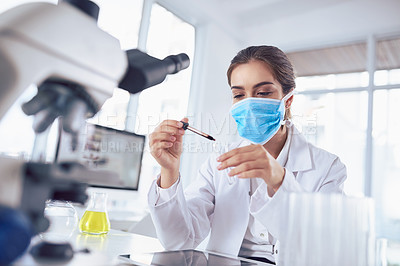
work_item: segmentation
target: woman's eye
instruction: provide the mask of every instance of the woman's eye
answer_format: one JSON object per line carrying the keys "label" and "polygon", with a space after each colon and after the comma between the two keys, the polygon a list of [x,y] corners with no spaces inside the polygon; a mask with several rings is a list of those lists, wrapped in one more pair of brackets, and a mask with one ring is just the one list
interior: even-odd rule
{"label": "woman's eye", "polygon": [[258,92],[257,95],[264,96],[268,96],[271,92]]}
{"label": "woman's eye", "polygon": [[233,97],[234,99],[238,99],[244,96],[239,94],[238,95],[234,95]]}

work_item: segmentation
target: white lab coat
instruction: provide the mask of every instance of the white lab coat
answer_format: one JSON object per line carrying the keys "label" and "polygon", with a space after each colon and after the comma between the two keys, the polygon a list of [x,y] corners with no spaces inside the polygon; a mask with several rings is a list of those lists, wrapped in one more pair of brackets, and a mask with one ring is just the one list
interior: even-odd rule
{"label": "white lab coat", "polygon": [[[165,248],[171,250],[195,248],[210,234],[207,250],[237,256],[239,252],[249,221],[249,212],[266,227],[269,233],[279,240],[281,230],[278,217],[282,208],[282,203],[286,192],[330,192],[342,193],[344,180],[346,179],[346,169],[337,156],[314,146],[306,141],[293,125],[292,134],[283,182],[281,186],[271,199],[268,195],[266,183],[261,184],[252,196],[249,195],[250,183],[249,179],[240,179],[232,185],[228,183],[225,171],[217,171],[216,155],[211,155],[201,168],[196,179],[184,192],[181,183],[177,183],[176,191],[167,201],[158,203],[159,195],[156,182],[154,181],[148,194],[149,208],[157,233],[158,238]],[[243,146],[243,142],[234,144],[233,148]],[[279,244],[275,251],[279,249]]]}

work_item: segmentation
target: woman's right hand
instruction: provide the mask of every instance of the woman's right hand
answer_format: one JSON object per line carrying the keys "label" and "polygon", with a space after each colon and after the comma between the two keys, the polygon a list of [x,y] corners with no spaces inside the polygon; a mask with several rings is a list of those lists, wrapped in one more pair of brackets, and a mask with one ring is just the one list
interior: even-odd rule
{"label": "woman's right hand", "polygon": [[[156,128],[152,134],[151,132],[149,141],[150,149],[152,155],[161,166],[161,180],[159,185],[163,188],[167,188],[174,184],[179,177],[179,173],[180,157],[182,153],[182,144],[183,136],[185,132],[182,128],[183,124],[179,121],[173,120],[163,120]],[[188,122],[188,118],[185,118],[181,121]]]}

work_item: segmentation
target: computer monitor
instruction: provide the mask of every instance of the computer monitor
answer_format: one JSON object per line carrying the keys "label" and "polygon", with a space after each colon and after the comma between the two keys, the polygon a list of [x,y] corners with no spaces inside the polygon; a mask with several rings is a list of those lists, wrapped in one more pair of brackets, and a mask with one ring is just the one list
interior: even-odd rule
{"label": "computer monitor", "polygon": [[98,125],[87,123],[84,133],[80,134],[77,148],[73,151],[71,145],[71,135],[62,131],[59,135],[58,143],[56,151],[55,160],[57,163],[68,162],[77,162],[82,164],[92,170],[107,171],[114,173],[115,178],[120,179],[113,183],[119,184],[115,186],[105,185],[100,185],[94,182],[88,185],[95,187],[114,188],[119,189],[138,190],[145,140],[145,136]]}

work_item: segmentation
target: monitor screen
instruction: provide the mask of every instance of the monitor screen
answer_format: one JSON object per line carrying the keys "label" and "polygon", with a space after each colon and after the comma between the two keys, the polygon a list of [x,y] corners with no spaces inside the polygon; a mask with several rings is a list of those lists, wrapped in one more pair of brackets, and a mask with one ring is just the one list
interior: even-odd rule
{"label": "monitor screen", "polygon": [[89,185],[97,187],[116,188],[138,190],[139,181],[145,140],[145,136],[92,124],[87,123],[84,132],[79,135],[77,148],[72,151],[71,140],[71,135],[64,132],[60,133],[55,159],[57,163],[69,162],[73,161],[84,165],[91,170],[111,173],[112,178],[117,178],[112,183],[117,185],[110,186],[109,184],[102,185],[97,182],[89,183]]}

